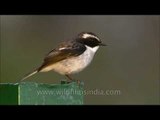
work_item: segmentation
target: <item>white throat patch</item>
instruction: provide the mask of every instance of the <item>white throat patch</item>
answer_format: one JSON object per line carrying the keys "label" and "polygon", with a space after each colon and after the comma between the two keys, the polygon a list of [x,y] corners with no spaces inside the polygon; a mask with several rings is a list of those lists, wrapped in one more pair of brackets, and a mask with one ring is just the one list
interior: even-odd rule
{"label": "white throat patch", "polygon": [[88,49],[94,53],[98,50],[99,46],[94,47],[92,48],[86,45],[87,49]]}

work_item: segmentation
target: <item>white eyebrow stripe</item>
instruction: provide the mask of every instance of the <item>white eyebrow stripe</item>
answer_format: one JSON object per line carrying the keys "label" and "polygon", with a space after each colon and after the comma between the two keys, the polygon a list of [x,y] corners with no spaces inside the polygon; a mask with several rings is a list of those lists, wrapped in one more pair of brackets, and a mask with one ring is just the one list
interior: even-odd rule
{"label": "white eyebrow stripe", "polygon": [[99,38],[93,35],[89,34],[85,33],[87,34],[85,34],[81,37],[86,38],[90,37],[95,38],[99,40]]}

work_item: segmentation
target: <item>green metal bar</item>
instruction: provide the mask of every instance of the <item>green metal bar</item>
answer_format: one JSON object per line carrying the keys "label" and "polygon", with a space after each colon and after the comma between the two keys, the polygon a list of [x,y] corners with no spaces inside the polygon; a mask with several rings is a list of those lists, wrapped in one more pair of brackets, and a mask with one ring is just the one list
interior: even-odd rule
{"label": "green metal bar", "polygon": [[82,83],[79,85],[75,82],[67,84],[65,83],[67,82],[61,82],[61,84],[49,84],[39,83],[27,82],[23,82],[25,83],[9,84],[3,84],[5,83],[0,84],[0,104],[3,105],[82,105],[83,103],[83,83]]}
{"label": "green metal bar", "polygon": [[0,84],[0,105],[16,105],[18,102],[18,84],[4,84],[6,83],[2,84],[4,83]]}

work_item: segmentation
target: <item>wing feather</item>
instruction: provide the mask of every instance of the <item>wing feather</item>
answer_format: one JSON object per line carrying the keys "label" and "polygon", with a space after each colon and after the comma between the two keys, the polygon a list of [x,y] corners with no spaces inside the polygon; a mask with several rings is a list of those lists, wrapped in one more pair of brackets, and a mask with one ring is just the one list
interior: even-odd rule
{"label": "wing feather", "polygon": [[86,49],[86,48],[83,44],[79,43],[76,43],[72,41],[70,43],[68,42],[66,43],[64,42],[57,47],[57,48],[50,51],[46,56],[42,65],[41,64],[41,68],[40,66],[38,70],[39,71],[46,67],[50,65],[68,58],[77,56],[83,53]]}

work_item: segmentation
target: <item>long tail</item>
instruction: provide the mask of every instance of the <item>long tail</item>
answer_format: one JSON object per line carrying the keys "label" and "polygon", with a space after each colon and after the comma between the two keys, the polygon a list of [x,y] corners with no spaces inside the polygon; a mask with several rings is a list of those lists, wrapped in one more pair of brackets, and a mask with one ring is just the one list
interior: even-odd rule
{"label": "long tail", "polygon": [[32,76],[38,72],[37,68],[36,70],[35,70],[32,72],[24,76],[21,80],[22,81]]}

